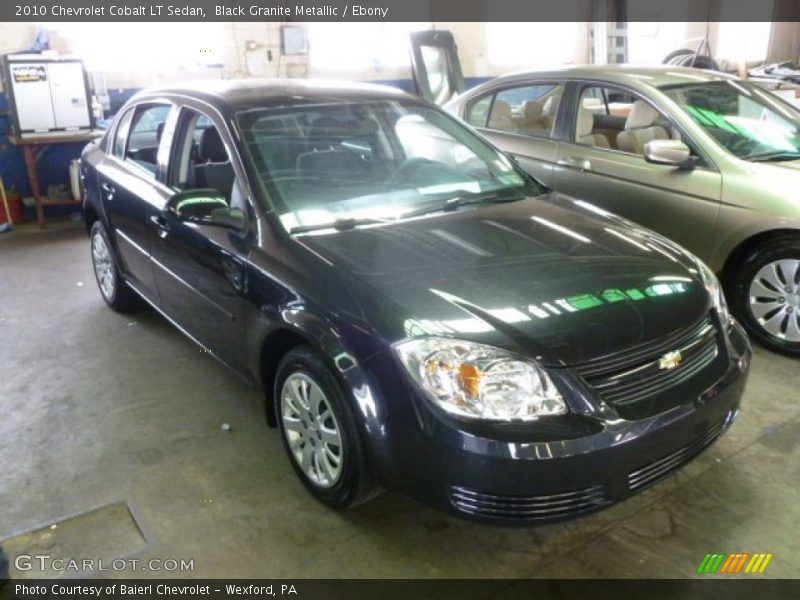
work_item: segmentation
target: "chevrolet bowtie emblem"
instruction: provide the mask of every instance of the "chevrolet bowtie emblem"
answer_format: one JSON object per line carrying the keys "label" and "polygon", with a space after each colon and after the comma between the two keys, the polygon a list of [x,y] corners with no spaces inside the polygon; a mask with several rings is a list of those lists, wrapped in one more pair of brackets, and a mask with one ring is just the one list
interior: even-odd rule
{"label": "chevrolet bowtie emblem", "polygon": [[676,368],[682,363],[683,359],[680,351],[673,351],[667,353],[660,358],[659,363],[659,368],[662,370],[671,370]]}

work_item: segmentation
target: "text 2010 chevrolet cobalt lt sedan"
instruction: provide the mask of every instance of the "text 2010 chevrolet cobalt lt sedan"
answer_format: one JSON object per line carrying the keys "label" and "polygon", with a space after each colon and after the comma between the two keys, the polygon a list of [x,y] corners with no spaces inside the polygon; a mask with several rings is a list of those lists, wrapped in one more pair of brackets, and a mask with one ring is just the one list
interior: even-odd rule
{"label": "text 2010 chevrolet cobalt lt sedan", "polygon": [[693,458],[726,430],[737,414],[749,366],[750,346],[740,326],[729,315],[716,278],[703,263],[668,240],[583,202],[551,192],[449,114],[400,92],[374,86],[272,81],[211,84],[140,92],[121,110],[103,140],[85,151],[82,162],[92,259],[103,299],[115,310],[127,310],[143,298],[211,354],[266,390],[267,419],[278,427],[294,470],[311,493],[330,506],[345,507],[371,497],[380,485],[460,515],[497,522],[527,523],[557,520],[592,511],[636,492]]}

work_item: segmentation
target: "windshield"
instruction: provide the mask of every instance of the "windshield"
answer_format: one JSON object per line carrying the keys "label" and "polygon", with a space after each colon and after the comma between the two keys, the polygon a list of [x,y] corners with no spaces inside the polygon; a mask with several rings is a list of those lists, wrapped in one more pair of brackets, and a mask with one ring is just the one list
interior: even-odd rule
{"label": "windshield", "polygon": [[507,157],[495,150],[467,128],[435,108],[413,102],[386,100],[370,102],[317,104],[277,109],[256,109],[238,113],[237,121],[246,150],[259,182],[288,231],[353,220],[390,221],[414,213],[421,214],[423,207],[442,205],[466,197],[488,200],[539,194],[544,190],[532,178],[524,176]]}
{"label": "windshield", "polygon": [[661,90],[680,106],[688,115],[729,152],[741,158],[751,160],[768,159],[789,160],[800,157],[800,112],[768,92],[754,85],[739,81],[718,81],[665,87]]}

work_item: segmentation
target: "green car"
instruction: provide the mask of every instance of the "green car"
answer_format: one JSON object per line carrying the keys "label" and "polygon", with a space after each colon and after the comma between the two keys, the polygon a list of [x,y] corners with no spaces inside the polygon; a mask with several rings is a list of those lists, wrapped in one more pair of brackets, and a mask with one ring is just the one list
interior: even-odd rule
{"label": "green car", "polygon": [[718,72],[672,67],[597,66],[512,74],[478,86],[448,103],[446,108],[476,128],[542,182],[560,192],[586,200],[602,211],[612,212],[669,237],[706,261],[720,276],[734,312],[755,339],[772,349],[800,356],[800,112],[792,104],[752,83]]}

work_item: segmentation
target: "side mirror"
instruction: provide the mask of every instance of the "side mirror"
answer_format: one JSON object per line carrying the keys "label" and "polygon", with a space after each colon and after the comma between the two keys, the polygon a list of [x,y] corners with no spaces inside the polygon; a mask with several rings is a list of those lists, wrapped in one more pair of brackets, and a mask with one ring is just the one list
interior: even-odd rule
{"label": "side mirror", "polygon": [[241,209],[229,207],[226,201],[216,189],[194,189],[177,193],[168,200],[164,211],[180,221],[221,226],[236,229],[242,229],[246,223],[246,215]]}
{"label": "side mirror", "polygon": [[647,162],[663,165],[668,165],[683,168],[692,168],[695,163],[693,159],[690,155],[690,149],[686,144],[679,140],[665,140],[652,140],[646,143],[644,147],[644,157]]}

